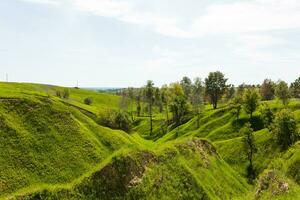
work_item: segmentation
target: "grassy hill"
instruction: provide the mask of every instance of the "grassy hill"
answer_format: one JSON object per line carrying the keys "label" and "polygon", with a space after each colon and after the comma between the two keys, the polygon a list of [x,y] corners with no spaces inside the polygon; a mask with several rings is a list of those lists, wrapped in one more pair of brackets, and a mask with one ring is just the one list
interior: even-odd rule
{"label": "grassy hill", "polygon": [[[255,141],[258,147],[258,152],[254,158],[254,165],[257,171],[257,179],[253,186],[248,184],[245,172],[247,161],[246,157],[243,153],[241,137],[239,130],[248,121],[248,116],[243,111],[237,122],[230,105],[225,105],[215,110],[207,106],[200,119],[200,126],[197,127],[196,117],[191,119],[176,129],[169,129],[163,125],[164,116],[158,112],[154,117],[154,135],[148,135],[149,120],[145,117],[138,118],[133,131],[129,133],[104,127],[96,123],[97,114],[106,109],[118,109],[121,97],[111,94],[73,88],[69,88],[70,94],[68,99],[58,98],[55,91],[64,91],[63,87],[35,84],[9,83],[0,83],[0,199],[185,199],[295,199],[300,195],[299,176],[300,161],[299,142],[283,153],[274,143],[272,133],[263,127],[259,111],[254,114]],[[300,127],[300,104],[299,100],[294,100],[287,105],[293,112],[296,117],[298,127]],[[269,106],[276,112],[284,108],[276,101],[269,101]],[[92,105],[86,105],[83,101],[87,96],[93,99]],[[284,184],[288,185],[288,190],[284,190]]]}

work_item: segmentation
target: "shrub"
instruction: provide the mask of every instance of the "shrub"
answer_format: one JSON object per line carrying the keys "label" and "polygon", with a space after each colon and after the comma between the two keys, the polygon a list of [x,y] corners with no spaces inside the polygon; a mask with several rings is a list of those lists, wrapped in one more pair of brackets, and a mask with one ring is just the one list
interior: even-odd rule
{"label": "shrub", "polygon": [[61,98],[62,94],[61,96],[61,91],[57,90],[56,92],[56,96],[60,98]]}
{"label": "shrub", "polygon": [[128,113],[127,113],[123,111],[119,111],[111,110],[109,109],[104,112],[100,113],[98,119],[98,123],[101,125],[106,126],[113,129],[119,129],[129,132],[132,126],[132,121]]}
{"label": "shrub", "polygon": [[84,103],[87,105],[91,105],[93,102],[92,98],[88,97],[84,99]]}
{"label": "shrub", "polygon": [[299,139],[299,134],[297,133],[297,129],[295,117],[292,114],[288,109],[284,109],[277,113],[273,124],[272,125],[272,131],[278,144],[279,144],[282,150],[286,149],[293,144]]}
{"label": "shrub", "polygon": [[272,123],[274,118],[274,114],[273,112],[267,104],[264,104],[261,109],[260,111],[261,113],[261,117],[264,124],[265,129],[266,128],[270,128],[269,127]]}
{"label": "shrub", "polygon": [[66,99],[68,99],[70,94],[69,89],[67,88],[65,88],[62,93],[62,97]]}

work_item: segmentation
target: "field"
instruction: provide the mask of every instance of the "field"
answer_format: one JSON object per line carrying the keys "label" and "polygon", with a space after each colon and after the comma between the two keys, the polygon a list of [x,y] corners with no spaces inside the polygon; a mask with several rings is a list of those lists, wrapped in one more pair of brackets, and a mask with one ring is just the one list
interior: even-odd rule
{"label": "field", "polygon": [[[0,82],[0,199],[300,199],[300,141],[284,152],[276,145],[271,130],[264,128],[259,109],[253,114],[253,122],[254,136],[257,148],[253,161],[256,171],[256,177],[254,183],[249,183],[246,176],[247,158],[243,151],[242,137],[240,130],[248,120],[248,115],[242,110],[238,121],[233,111],[234,107],[229,103],[225,103],[214,110],[211,105],[206,105],[199,119],[199,128],[197,124],[197,117],[192,117],[185,123],[174,129],[163,127],[164,114],[154,111],[153,134],[149,134],[149,120],[147,116],[136,117],[134,126],[129,133],[119,130],[115,130],[99,125],[97,118],[100,112],[110,109],[118,110],[122,98],[116,95],[81,89],[69,88],[70,97],[64,99],[57,97],[56,91],[64,91],[63,87],[47,85],[18,83],[6,83]],[[287,106],[292,112],[296,119],[297,127],[300,128],[300,100],[292,99]],[[285,108],[279,100],[265,102],[275,113]],[[86,105],[83,100],[88,97],[94,100],[91,105]],[[288,185],[288,191],[284,186]]]}

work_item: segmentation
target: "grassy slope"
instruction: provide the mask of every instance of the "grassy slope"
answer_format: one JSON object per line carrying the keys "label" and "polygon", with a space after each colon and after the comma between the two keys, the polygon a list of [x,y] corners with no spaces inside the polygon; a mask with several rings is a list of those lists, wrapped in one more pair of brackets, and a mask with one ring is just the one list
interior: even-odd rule
{"label": "grassy slope", "polygon": [[[225,106],[216,110],[208,109],[201,116],[199,129],[195,117],[181,126],[165,134],[162,129],[163,115],[155,116],[154,130],[155,136],[148,136],[148,119],[143,117],[131,135],[99,126],[93,120],[93,115],[104,109],[118,107],[119,100],[118,96],[77,89],[70,89],[71,94],[69,100],[62,100],[53,96],[56,90],[64,90],[60,87],[31,84],[0,83],[0,132],[1,136],[0,149],[0,198],[8,195],[25,194],[26,198],[48,197],[52,199],[93,199],[97,197],[109,197],[122,198],[125,194],[128,199],[134,198],[163,199],[190,198],[218,199],[241,198],[253,199],[259,185],[259,181],[254,188],[246,183],[245,172],[247,161],[242,152],[241,138],[238,131],[247,120],[247,114],[241,113],[240,121],[236,122],[230,107]],[[257,170],[263,174],[274,160],[286,159],[273,144],[271,133],[262,127],[258,111],[255,115],[255,137],[259,150],[254,160]],[[286,179],[290,183],[292,196],[299,194],[298,170],[293,170],[297,173]],[[299,127],[300,121],[299,102],[293,101],[288,105],[295,113]],[[87,106],[82,103],[85,97],[92,97],[94,101],[93,105]],[[213,152],[214,147],[194,137],[209,139],[213,143],[218,154]],[[299,164],[299,150],[294,154],[292,166]],[[269,104],[275,111],[283,107],[275,101]],[[146,138],[160,138],[155,142],[142,139],[140,135]],[[262,193],[261,198],[268,199],[268,190]],[[279,198],[290,198],[284,192]],[[288,173],[279,171],[284,175]]]}

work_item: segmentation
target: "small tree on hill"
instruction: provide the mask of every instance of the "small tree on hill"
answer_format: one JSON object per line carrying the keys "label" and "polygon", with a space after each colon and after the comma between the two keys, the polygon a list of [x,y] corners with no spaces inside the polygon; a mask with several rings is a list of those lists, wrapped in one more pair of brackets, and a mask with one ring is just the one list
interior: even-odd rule
{"label": "small tree on hill", "polygon": [[242,108],[243,100],[241,96],[239,95],[237,95],[232,101],[234,109],[234,113],[236,116],[236,123],[239,119],[240,113]]}
{"label": "small tree on hill", "polygon": [[170,97],[170,93],[169,89],[167,85],[163,85],[161,89],[161,93],[162,103],[163,103],[165,107],[166,117],[167,127],[169,124],[169,107]]}
{"label": "small tree on hill", "polygon": [[246,123],[244,127],[240,130],[241,135],[243,135],[243,139],[242,139],[245,152],[249,161],[249,165],[247,168],[248,177],[250,182],[255,178],[255,173],[253,165],[253,157],[256,151],[255,143],[253,135],[253,130],[250,123]]}
{"label": "small tree on hill", "polygon": [[245,93],[244,91],[243,102],[245,111],[250,115],[250,120],[252,120],[253,113],[257,108],[259,105],[259,95],[256,89],[254,88],[250,88],[252,89],[246,89]]}
{"label": "small tree on hill", "polygon": [[272,110],[271,109],[268,105],[269,104],[264,104],[261,109],[261,117],[263,121],[264,125],[265,128],[269,128],[272,123],[274,119],[274,115]]}
{"label": "small tree on hill", "polygon": [[291,92],[291,95],[295,98],[299,98],[300,100],[300,77],[298,78],[292,83],[291,84],[290,88]]}
{"label": "small tree on hill", "polygon": [[284,109],[277,113],[273,124],[272,125],[272,131],[278,144],[279,144],[282,150],[285,150],[299,139],[299,133],[297,133],[297,129],[295,117],[292,114],[288,109]]}
{"label": "small tree on hill", "polygon": [[63,91],[62,96],[64,99],[68,99],[70,95],[70,92],[68,88],[65,88]]}
{"label": "small tree on hill", "polygon": [[199,129],[200,123],[200,118],[201,108],[203,104],[203,99],[204,87],[202,82],[200,78],[196,77],[194,83],[192,86],[192,90],[191,95],[192,105],[195,113],[197,117],[197,126]]}
{"label": "small tree on hill", "polygon": [[150,123],[150,135],[152,135],[153,129],[153,124],[152,126],[153,121],[152,116],[152,109],[154,102],[155,97],[154,96],[154,85],[153,81],[149,80],[148,80],[146,85],[145,88],[145,96],[148,103],[149,109],[148,108],[149,113]]}
{"label": "small tree on hill", "polygon": [[192,82],[190,78],[186,76],[185,77],[184,76],[180,82],[180,84],[184,92],[184,94],[188,100],[189,99],[191,98],[192,90]]}
{"label": "small tree on hill", "polygon": [[224,93],[226,89],[226,84],[227,80],[224,75],[224,74],[218,71],[214,72],[210,72],[208,76],[205,80],[206,93],[209,97],[213,106],[214,110],[215,108],[216,110],[218,101]]}
{"label": "small tree on hill", "polygon": [[262,100],[272,100],[274,98],[275,94],[275,83],[270,79],[265,79],[262,84],[260,88],[260,93],[262,97]]}
{"label": "small tree on hill", "polygon": [[290,97],[288,85],[287,83],[283,81],[279,81],[276,87],[276,88],[275,92],[277,97],[283,101],[281,102],[285,105],[289,104],[288,103],[288,101]]}

